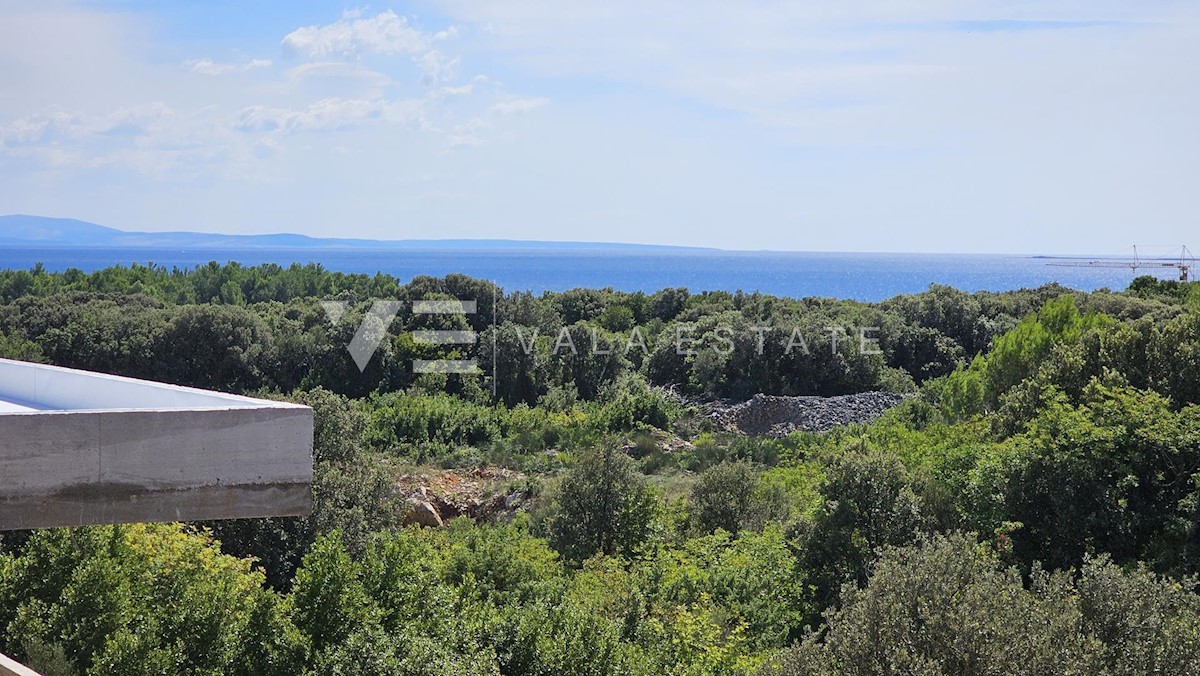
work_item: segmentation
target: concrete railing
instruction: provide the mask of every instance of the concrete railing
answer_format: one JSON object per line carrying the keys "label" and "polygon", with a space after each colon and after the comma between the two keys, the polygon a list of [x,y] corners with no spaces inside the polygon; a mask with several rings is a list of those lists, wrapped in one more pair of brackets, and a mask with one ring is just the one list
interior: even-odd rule
{"label": "concrete railing", "polygon": [[15,661],[0,653],[0,676],[41,676],[37,672]]}

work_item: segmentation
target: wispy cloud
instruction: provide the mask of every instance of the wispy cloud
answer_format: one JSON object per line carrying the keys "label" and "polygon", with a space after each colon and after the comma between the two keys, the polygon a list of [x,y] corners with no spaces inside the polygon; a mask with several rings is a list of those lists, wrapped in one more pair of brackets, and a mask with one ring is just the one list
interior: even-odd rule
{"label": "wispy cloud", "polygon": [[237,129],[247,132],[273,132],[296,133],[304,131],[329,130],[353,126],[365,120],[379,119],[387,103],[382,100],[359,100],[323,99],[298,110],[255,105],[244,108],[237,116],[235,124]]}
{"label": "wispy cloud", "polygon": [[272,61],[268,59],[254,59],[239,64],[215,62],[209,58],[184,60],[182,67],[192,72],[203,75],[217,76],[231,73],[244,72],[257,69],[268,68],[272,65]]}
{"label": "wispy cloud", "polygon": [[492,106],[491,110],[496,113],[503,115],[515,114],[529,112],[535,110],[544,106],[548,103],[548,99],[541,97],[530,97],[526,98],[515,98],[498,103]]}
{"label": "wispy cloud", "polygon": [[953,29],[970,32],[974,31],[983,32],[1014,32],[1039,31],[1078,30],[1096,28],[1135,27],[1138,23],[1115,21],[1041,21],[1005,19],[1001,20],[981,20],[949,22],[947,25]]}

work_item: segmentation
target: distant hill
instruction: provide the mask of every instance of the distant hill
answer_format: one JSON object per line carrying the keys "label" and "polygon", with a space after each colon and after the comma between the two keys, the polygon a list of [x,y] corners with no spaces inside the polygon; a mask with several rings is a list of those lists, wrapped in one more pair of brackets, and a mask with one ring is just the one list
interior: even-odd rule
{"label": "distant hill", "polygon": [[704,248],[595,242],[568,242],[472,239],[409,239],[387,240],[317,238],[296,234],[237,235],[189,232],[128,232],[79,220],[25,215],[0,216],[0,246],[45,247],[177,248],[196,249],[297,248],[307,249],[326,248],[352,249],[356,248],[383,249],[524,250],[569,250],[700,251]]}

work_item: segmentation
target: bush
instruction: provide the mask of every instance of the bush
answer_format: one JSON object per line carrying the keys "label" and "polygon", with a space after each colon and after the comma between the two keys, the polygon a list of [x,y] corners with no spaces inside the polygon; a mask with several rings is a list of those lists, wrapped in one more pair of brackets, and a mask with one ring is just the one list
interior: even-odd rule
{"label": "bush", "polygon": [[0,649],[19,659],[31,657],[60,662],[67,659],[77,672],[136,674],[169,673],[297,673],[304,652],[294,628],[278,608],[278,597],[263,588],[263,574],[251,569],[251,562],[223,555],[209,537],[177,525],[129,525],[113,527],[47,530],[36,533],[18,558],[0,558],[0,617],[4,625]]}
{"label": "bush", "polygon": [[377,397],[371,400],[366,436],[367,444],[380,451],[397,452],[418,461],[434,457],[442,451],[461,446],[481,446],[499,439],[503,414],[498,409],[466,402],[446,394],[408,394],[396,393]]}
{"label": "bush", "polygon": [[804,539],[803,557],[812,576],[820,606],[824,607],[834,602],[838,589],[845,582],[865,583],[877,548],[889,545],[899,545],[909,542],[929,525],[923,503],[911,486],[906,467],[894,456],[855,448],[848,448],[828,462],[825,471],[825,482],[820,489],[823,503]]}
{"label": "bush", "polygon": [[812,633],[765,672],[775,675],[917,673],[970,674],[1095,674],[1198,673],[1200,660],[1200,598],[1174,581],[1160,580],[1143,570],[1125,572],[1101,558],[1087,562],[1078,577],[1067,571],[1048,575],[1036,567],[1027,588],[1018,570],[1004,567],[993,553],[965,534],[930,537],[911,547],[885,548],[865,588],[850,583],[843,589],[840,607],[826,611],[827,627],[823,635]]}
{"label": "bush", "polygon": [[548,523],[549,538],[556,550],[570,560],[581,561],[595,554],[632,553],[645,543],[655,509],[655,499],[645,479],[637,470],[634,461],[622,453],[607,449],[582,453],[574,465],[562,479],[553,512]]}
{"label": "bush", "polygon": [[699,532],[707,534],[719,529],[736,535],[751,512],[751,504],[757,483],[757,476],[752,466],[743,462],[726,462],[715,466],[702,473],[692,488],[689,500],[690,513],[694,526]]}
{"label": "bush", "polygon": [[1012,534],[1014,554],[1028,566],[1036,559],[1058,568],[1080,565],[1086,553],[1108,552],[1120,563],[1145,560],[1160,570],[1184,574],[1197,572],[1194,522],[1195,478],[1200,472],[1200,416],[1194,406],[1173,413],[1168,400],[1158,394],[1123,387],[1111,388],[1095,382],[1087,388],[1086,403],[1075,407],[1059,398],[1046,403],[1025,431],[991,450],[971,472],[968,490],[973,527],[988,534],[1005,522],[1021,524]]}

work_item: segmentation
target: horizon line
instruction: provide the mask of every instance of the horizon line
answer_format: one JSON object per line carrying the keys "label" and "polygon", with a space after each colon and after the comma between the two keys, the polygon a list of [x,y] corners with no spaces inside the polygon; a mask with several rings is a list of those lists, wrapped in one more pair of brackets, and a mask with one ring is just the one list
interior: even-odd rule
{"label": "horizon line", "polygon": [[[58,240],[43,240],[0,237],[0,247],[71,249],[138,249],[145,250],[166,249],[228,251],[247,250],[316,250],[367,251],[381,245],[402,249],[404,244],[484,244],[489,243],[547,245],[561,247],[560,251],[574,248],[603,251],[606,246],[615,249],[659,249],[655,253],[810,254],[851,255],[991,256],[1003,256],[1057,259],[1107,259],[1127,257],[1124,253],[1099,254],[1082,252],[1062,253],[999,251],[961,251],[782,249],[752,248],[741,249],[699,245],[585,240],[550,240],[503,237],[465,237],[382,239],[359,237],[324,237],[292,232],[280,232],[245,234],[188,230],[152,231],[125,230],[71,217],[14,213],[0,215],[0,220],[11,218],[30,218],[51,221],[66,221],[104,229],[120,235],[160,237],[183,236],[249,238],[268,238],[291,237],[313,242],[312,246],[291,246],[271,243],[221,244],[190,246],[133,243],[116,245],[106,244],[71,243]],[[1178,254],[1144,255],[1145,260],[1170,259]],[[441,249],[425,247],[426,251],[458,250],[487,251],[485,246],[466,249]],[[1136,245],[1150,248],[1187,247],[1180,244],[1170,245]],[[513,247],[505,251],[545,251],[537,248],[524,249]]]}

